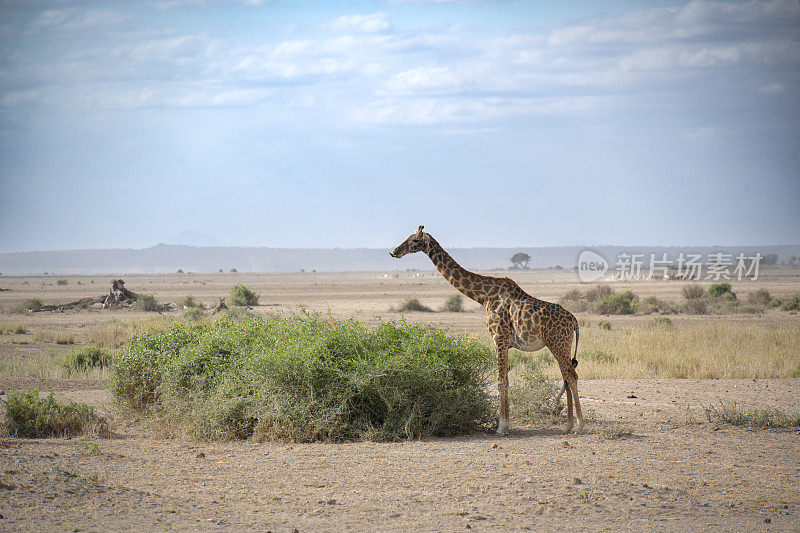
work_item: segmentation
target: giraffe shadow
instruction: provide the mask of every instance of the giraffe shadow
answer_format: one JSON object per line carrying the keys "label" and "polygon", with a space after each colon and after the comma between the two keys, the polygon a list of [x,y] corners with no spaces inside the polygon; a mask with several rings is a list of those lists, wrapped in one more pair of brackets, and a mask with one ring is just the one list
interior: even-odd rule
{"label": "giraffe shadow", "polygon": [[504,438],[513,439],[525,439],[535,437],[572,436],[578,436],[585,435],[585,433],[578,434],[572,433],[567,434],[560,428],[512,428],[509,435]]}

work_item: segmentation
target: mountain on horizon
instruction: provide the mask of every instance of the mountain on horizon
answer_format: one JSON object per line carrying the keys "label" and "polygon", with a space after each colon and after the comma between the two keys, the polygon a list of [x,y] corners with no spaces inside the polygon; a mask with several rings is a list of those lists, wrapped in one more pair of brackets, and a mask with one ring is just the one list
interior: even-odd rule
{"label": "mountain on horizon", "polygon": [[[36,275],[46,272],[64,274],[144,273],[195,272],[228,272],[234,268],[240,272],[288,272],[309,271],[328,272],[357,271],[393,271],[413,269],[433,269],[431,262],[424,254],[415,254],[398,261],[390,257],[387,248],[331,249],[296,249],[282,248],[178,245],[162,243],[145,249],[72,250],[0,253],[0,272],[4,275]],[[673,261],[679,253],[701,254],[706,257],[710,254],[723,252],[735,258],[738,253],[749,255],[774,253],[780,261],[792,255],[800,255],[800,245],[767,245],[763,246],[734,246],[726,247],[692,246],[683,247],[635,246],[480,248],[453,248],[448,251],[463,266],[471,270],[503,270],[511,266],[510,258],[517,252],[523,252],[531,256],[531,267],[536,268],[560,267],[571,268],[576,265],[579,255],[587,249],[599,254],[612,266],[622,254],[638,254],[646,260],[653,254],[660,259],[665,252]]]}
{"label": "mountain on horizon", "polygon": [[175,245],[179,245],[201,247],[222,247],[227,245],[206,234],[193,230],[186,230],[174,236],[167,241],[166,244]]}

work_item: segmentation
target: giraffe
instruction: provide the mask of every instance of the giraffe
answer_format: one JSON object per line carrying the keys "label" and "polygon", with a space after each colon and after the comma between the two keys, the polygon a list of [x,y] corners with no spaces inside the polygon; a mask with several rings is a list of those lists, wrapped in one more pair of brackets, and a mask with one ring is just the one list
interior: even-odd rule
{"label": "giraffe", "polygon": [[497,434],[503,436],[508,434],[510,427],[509,408],[508,353],[510,346],[522,351],[535,352],[547,346],[558,362],[564,381],[559,399],[566,389],[567,396],[568,419],[564,431],[568,434],[574,426],[573,403],[578,420],[577,432],[582,431],[584,424],[577,389],[576,357],[570,358],[573,331],[575,335],[575,356],[579,335],[577,319],[571,313],[559,305],[534,298],[521,289],[513,280],[476,274],[461,267],[430,234],[423,232],[424,226],[419,226],[418,230],[396,248],[390,255],[398,259],[410,253],[422,252],[426,253],[442,276],[460,292],[479,303],[486,309],[488,316],[486,324],[495,346],[498,364],[498,381],[500,396],[500,413]]}

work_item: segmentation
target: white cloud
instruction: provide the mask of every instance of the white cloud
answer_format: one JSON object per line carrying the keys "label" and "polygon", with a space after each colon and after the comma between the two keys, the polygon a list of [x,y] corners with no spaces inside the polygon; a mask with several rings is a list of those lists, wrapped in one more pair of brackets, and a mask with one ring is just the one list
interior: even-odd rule
{"label": "white cloud", "polygon": [[759,90],[762,94],[775,95],[784,93],[786,89],[782,83],[771,83],[760,87]]}
{"label": "white cloud", "polygon": [[115,11],[103,9],[92,9],[84,10],[77,8],[66,8],[64,9],[53,9],[45,10],[31,21],[30,26],[32,30],[43,30],[82,31],[92,29],[116,26],[123,22],[127,17]]}
{"label": "white cloud", "polygon": [[367,15],[349,15],[341,16],[330,22],[329,26],[333,31],[342,32],[371,33],[375,33],[383,31],[389,28],[386,13],[381,12]]}
{"label": "white cloud", "polygon": [[0,107],[11,108],[30,103],[35,103],[41,101],[42,97],[41,92],[38,90],[28,89],[30,90],[11,91],[0,96]]}
{"label": "white cloud", "polygon": [[[10,107],[43,100],[48,91],[92,95],[97,106],[198,106],[253,105],[275,97],[299,114],[310,108],[302,102],[313,102],[314,114],[326,109],[330,115],[362,124],[434,124],[475,123],[484,128],[507,117],[556,113],[571,114],[590,112],[593,105],[603,109],[615,102],[620,106],[635,94],[701,91],[711,81],[725,87],[731,77],[747,80],[759,75],[765,81],[747,86],[764,94],[789,95],[798,88],[791,74],[800,67],[794,22],[800,25],[800,11],[795,2],[776,0],[756,3],[694,2],[683,6],[652,9],[587,20],[544,33],[526,32],[498,36],[459,26],[406,30],[390,26],[388,13],[345,15],[323,24],[330,32],[318,33],[319,26],[293,30],[293,39],[264,35],[259,39],[237,41],[236,46],[213,33],[127,32],[124,38],[94,42],[91,46],[69,47],[60,56],[24,61],[17,58],[4,65],[0,85],[3,106]],[[110,24],[119,18],[114,12],[75,8],[44,10],[31,24],[40,30]]]}
{"label": "white cloud", "polygon": [[424,92],[435,90],[447,89],[451,89],[461,85],[462,79],[446,67],[420,67],[395,74],[389,82],[388,87],[392,90],[400,92],[411,93],[419,91]]}

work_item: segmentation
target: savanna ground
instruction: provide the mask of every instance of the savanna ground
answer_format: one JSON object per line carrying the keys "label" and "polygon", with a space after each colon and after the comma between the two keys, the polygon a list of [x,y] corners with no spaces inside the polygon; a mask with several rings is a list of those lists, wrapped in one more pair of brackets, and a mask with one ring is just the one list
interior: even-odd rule
{"label": "savanna ground", "polygon": [[[304,444],[170,440],[114,409],[107,387],[108,370],[98,369],[72,375],[53,364],[53,359],[89,342],[114,350],[129,334],[179,318],[180,310],[160,315],[130,310],[94,310],[13,314],[7,311],[24,299],[37,298],[49,305],[107,293],[112,276],[70,277],[0,277],[0,308],[0,389],[5,399],[12,390],[53,390],[57,398],[90,403],[111,420],[112,437],[25,439],[0,436],[0,530],[241,530],[284,531],[374,530],[759,530],[796,531],[800,529],[800,436],[799,428],[754,428],[725,422],[719,415],[725,410],[779,409],[788,414],[800,413],[800,321],[797,314],[771,307],[760,313],[712,315],[669,314],[670,324],[655,321],[657,315],[601,316],[581,311],[579,392],[587,421],[586,433],[563,435],[558,425],[514,419],[511,437],[499,438],[487,433],[455,438],[390,443]],[[393,309],[412,296],[437,312],[404,312],[406,320],[434,324],[486,340],[484,310],[468,300],[462,313],[438,311],[454,290],[439,275],[427,271],[422,278],[403,272],[396,278],[370,273],[338,274],[188,274],[125,276],[126,288],[176,303],[189,294],[209,307],[238,282],[261,294],[255,314],[294,313],[299,307],[369,323],[402,316]],[[585,290],[572,273],[535,271],[510,274],[530,294],[556,302],[572,289]],[[740,299],[760,287],[781,298],[800,291],[799,270],[778,269],[765,271],[759,281],[733,282]],[[616,291],[630,287],[641,299],[650,295],[677,306],[683,303],[682,282],[610,283]],[[542,358],[546,374],[557,380],[556,367]]]}

